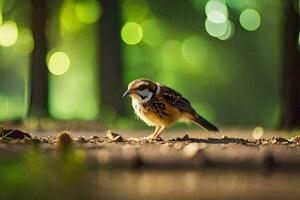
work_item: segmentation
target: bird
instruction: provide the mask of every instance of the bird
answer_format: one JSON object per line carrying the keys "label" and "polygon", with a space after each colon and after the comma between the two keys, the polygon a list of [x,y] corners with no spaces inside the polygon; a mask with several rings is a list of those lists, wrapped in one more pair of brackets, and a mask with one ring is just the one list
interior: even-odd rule
{"label": "bird", "polygon": [[189,101],[182,95],[180,93],[169,87],[145,78],[139,78],[129,83],[127,91],[123,94],[123,98],[130,95],[132,102],[132,106],[134,110],[136,115],[149,126],[155,126],[155,131],[150,135],[146,139],[154,140],[159,139],[161,134],[164,130],[172,125],[178,121],[181,122],[192,122],[196,124],[202,128],[207,131],[218,132],[218,128],[214,125],[198,114]]}

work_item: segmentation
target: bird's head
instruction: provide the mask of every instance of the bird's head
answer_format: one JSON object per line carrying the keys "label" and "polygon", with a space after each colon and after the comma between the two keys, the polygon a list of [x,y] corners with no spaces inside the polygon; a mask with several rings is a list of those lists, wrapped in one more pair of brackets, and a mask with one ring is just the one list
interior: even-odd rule
{"label": "bird's head", "polygon": [[124,93],[123,97],[130,96],[131,98],[136,100],[140,102],[145,102],[149,101],[152,97],[156,95],[160,89],[160,86],[156,83],[152,81],[147,79],[146,79],[143,78],[132,81],[128,86],[128,90]]}

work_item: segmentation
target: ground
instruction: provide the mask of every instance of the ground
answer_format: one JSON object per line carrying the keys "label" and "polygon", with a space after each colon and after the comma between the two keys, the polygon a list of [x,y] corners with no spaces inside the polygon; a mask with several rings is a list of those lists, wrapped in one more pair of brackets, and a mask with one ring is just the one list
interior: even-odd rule
{"label": "ground", "polygon": [[[0,188],[0,196],[9,197],[16,199],[32,199],[31,190],[40,192],[39,196],[43,196],[47,200],[47,190],[52,191],[49,199],[61,199],[66,196],[79,199],[168,199],[171,194],[176,194],[173,199],[191,199],[195,198],[216,199],[251,199],[255,198],[268,199],[298,199],[300,195],[300,137],[278,132],[265,132],[260,139],[252,139],[253,131],[231,130],[214,134],[196,131],[172,131],[164,133],[162,139],[155,141],[142,139],[148,132],[142,131],[115,133],[111,131],[97,132],[90,131],[86,132],[32,132],[27,135],[20,131],[2,129],[2,138],[0,142],[0,156],[3,162],[8,159],[8,163],[0,164],[0,169],[10,175],[1,181],[1,185],[8,186]],[[23,184],[26,190],[18,189],[10,191],[4,188],[16,187]],[[8,173],[12,167],[18,175]],[[27,182],[39,183],[34,186],[28,186]],[[16,176],[20,179],[22,183],[10,178]],[[40,189],[40,183],[49,189]],[[16,196],[16,190],[21,192],[22,196]],[[8,136],[14,136],[19,139],[13,139]]]}

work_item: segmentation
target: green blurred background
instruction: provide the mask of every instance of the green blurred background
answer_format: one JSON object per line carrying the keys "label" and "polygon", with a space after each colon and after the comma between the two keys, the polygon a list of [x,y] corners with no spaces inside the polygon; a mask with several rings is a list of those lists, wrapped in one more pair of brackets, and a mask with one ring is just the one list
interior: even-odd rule
{"label": "green blurred background", "polygon": [[[123,66],[122,76],[124,87],[120,89],[124,91],[131,80],[141,77],[152,79],[176,89],[189,99],[199,113],[215,123],[224,127],[244,127],[261,126],[269,128],[276,128],[280,117],[282,52],[282,29],[283,7],[281,0],[176,0],[172,1],[160,0],[120,0],[121,27],[120,31]],[[60,120],[97,120],[108,112],[101,107],[99,80],[99,55],[101,51],[96,44],[99,37],[99,22],[103,14],[103,7],[100,0],[51,0],[48,4],[48,15],[45,33],[48,43],[47,65],[49,73],[49,111],[52,117]],[[31,28],[31,17],[32,3],[28,0],[0,0],[0,120],[25,119],[28,113],[30,97],[29,77],[30,65],[30,57],[35,45]],[[125,100],[126,114],[121,116],[125,119],[134,119],[129,100]]]}

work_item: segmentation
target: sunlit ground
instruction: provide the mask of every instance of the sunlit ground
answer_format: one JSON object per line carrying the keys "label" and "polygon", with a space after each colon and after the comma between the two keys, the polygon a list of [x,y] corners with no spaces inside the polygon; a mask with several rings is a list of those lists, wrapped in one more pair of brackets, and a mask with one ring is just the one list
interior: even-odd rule
{"label": "sunlit ground", "polygon": [[[105,132],[109,130],[120,133],[126,137],[143,137],[154,131],[154,127],[149,127],[141,121],[137,119],[134,115],[121,118],[117,118],[113,116],[106,115],[106,119],[90,121],[74,120],[56,120],[45,118],[46,119],[29,118],[25,120],[2,121],[0,124],[6,128],[14,129],[18,129],[41,136],[50,135],[55,135],[62,131],[69,131],[75,135],[84,135],[87,137],[94,135],[104,136]],[[176,124],[168,128],[163,132],[162,136],[167,138],[184,136],[186,133],[192,137],[199,137],[203,138],[208,137],[221,137],[224,135],[234,137],[239,137],[251,139],[268,138],[275,136],[291,137],[300,134],[300,131],[296,129],[289,131],[277,131],[273,129],[269,129],[258,125],[246,127],[234,127],[217,125],[220,131],[219,133],[213,133],[207,132],[198,127],[198,126],[191,123],[187,124],[183,123],[176,123]]]}
{"label": "sunlit ground", "polygon": [[[177,199],[281,199],[298,199],[300,195],[300,174],[298,170],[288,170],[258,167],[257,169],[245,166],[241,168],[236,167],[214,168],[191,168],[151,167],[147,166],[133,167],[100,166],[83,148],[74,148],[64,151],[59,149],[56,144],[45,144],[41,146],[32,144],[23,149],[24,145],[18,144],[11,144],[6,147],[6,143],[0,143],[0,170],[2,174],[0,178],[0,199],[76,199]],[[290,138],[294,135],[299,135],[299,132],[276,132],[258,127],[250,129],[224,129],[218,133],[211,133],[200,130],[193,126],[171,128],[162,135],[164,139],[182,137],[187,134],[191,137],[207,139],[206,138],[240,137],[252,140],[263,138],[269,139],[275,136]],[[69,122],[59,123],[50,121],[44,124],[50,123],[47,130],[34,130],[29,133],[40,137],[55,136],[62,130],[68,130],[68,126],[75,128],[69,132],[73,138],[97,136],[104,139],[107,127],[102,127],[96,122]],[[133,130],[114,129],[125,138],[130,138],[134,137],[141,138],[151,133],[152,129]],[[224,147],[228,150],[230,148],[237,153],[237,147],[234,143]],[[261,147],[250,147],[244,146],[243,153],[246,147],[254,150]],[[27,125],[20,123],[19,127],[23,130]],[[6,123],[8,127],[13,128],[18,126]],[[98,151],[104,148],[100,142]],[[218,144],[214,144],[213,148],[219,149]],[[127,144],[114,144],[121,147]],[[157,144],[152,144],[153,148],[158,147]],[[58,130],[51,130],[54,126]]]}

